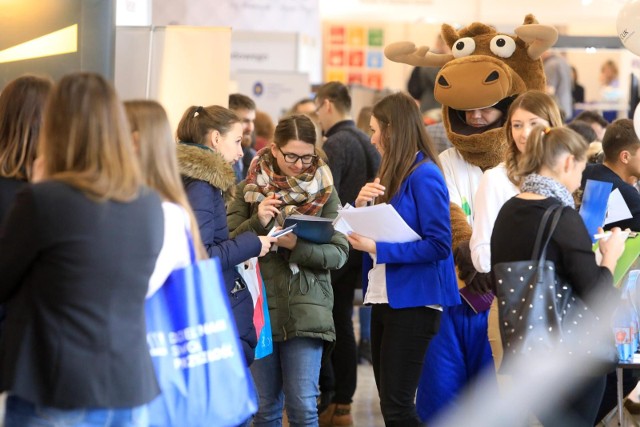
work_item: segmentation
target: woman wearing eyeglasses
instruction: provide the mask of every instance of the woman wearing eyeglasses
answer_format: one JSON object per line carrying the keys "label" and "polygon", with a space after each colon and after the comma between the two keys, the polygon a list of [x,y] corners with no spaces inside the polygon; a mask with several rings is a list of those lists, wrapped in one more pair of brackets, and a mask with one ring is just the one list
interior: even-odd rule
{"label": "woman wearing eyeglasses", "polygon": [[[259,261],[266,289],[273,336],[273,354],[255,361],[251,368],[260,399],[259,409],[253,421],[255,426],[280,426],[284,403],[291,426],[318,425],[316,402],[318,394],[318,382],[323,346],[336,340],[332,315],[333,297],[329,271],[340,268],[346,261],[348,250],[347,237],[335,231],[330,243],[324,244],[311,243],[291,233],[277,239],[278,250],[270,252]],[[228,209],[228,223],[233,235],[249,231],[265,236],[274,226],[281,226],[288,215],[301,214],[330,218],[336,218],[339,200],[329,167],[316,153],[316,129],[312,120],[302,114],[281,119],[276,128],[273,143],[258,152],[248,172],[247,179],[238,185],[235,197]]]}

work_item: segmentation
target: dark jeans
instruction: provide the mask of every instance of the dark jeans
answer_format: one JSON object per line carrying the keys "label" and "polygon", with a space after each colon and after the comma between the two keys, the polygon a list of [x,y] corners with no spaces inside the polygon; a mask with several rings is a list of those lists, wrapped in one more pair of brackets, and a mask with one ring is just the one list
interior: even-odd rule
{"label": "dark jeans", "polygon": [[357,381],[357,349],[352,317],[353,313],[354,294],[356,286],[360,282],[361,274],[359,269],[350,269],[342,273],[332,284],[334,297],[333,316],[336,333],[336,341],[330,359],[322,365],[320,376],[320,388],[322,393],[335,392],[331,402],[341,404],[350,404],[356,389]]}
{"label": "dark jeans", "polygon": [[415,396],[427,349],[431,340],[437,334],[440,324],[441,312],[431,308],[421,307],[394,309],[387,304],[375,304],[372,309],[371,331],[372,360],[375,379],[381,403],[381,410],[386,426],[397,426],[408,427],[421,425],[415,406]]}

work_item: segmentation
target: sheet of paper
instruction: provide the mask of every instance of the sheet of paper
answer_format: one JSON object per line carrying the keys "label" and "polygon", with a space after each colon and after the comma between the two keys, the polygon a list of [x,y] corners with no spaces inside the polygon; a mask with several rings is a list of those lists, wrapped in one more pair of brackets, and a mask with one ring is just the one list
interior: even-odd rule
{"label": "sheet of paper", "polygon": [[334,228],[339,231],[346,234],[351,231],[379,242],[387,242],[394,243],[416,241],[422,239],[414,230],[410,228],[398,213],[393,206],[386,204],[380,204],[378,205],[340,210],[334,224]]}
{"label": "sheet of paper", "polygon": [[627,219],[632,218],[632,215],[618,188],[611,192],[608,199],[607,208],[607,212],[604,223],[605,225],[608,224]]}

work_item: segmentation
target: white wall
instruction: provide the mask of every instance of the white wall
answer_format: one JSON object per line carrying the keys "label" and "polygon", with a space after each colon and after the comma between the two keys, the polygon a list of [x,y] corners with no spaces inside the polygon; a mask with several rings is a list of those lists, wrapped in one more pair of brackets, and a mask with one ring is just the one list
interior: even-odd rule
{"label": "white wall", "polygon": [[229,26],[235,31],[268,32],[280,32],[301,35],[304,49],[305,61],[298,65],[297,71],[308,73],[312,82],[317,83],[321,82],[321,39],[320,24],[321,20],[318,7],[319,0],[166,0],[152,0],[152,25]]}
{"label": "white wall", "polygon": [[598,24],[613,23],[613,30],[615,33],[615,19],[618,11],[628,0],[461,0],[323,0],[319,2],[321,19],[348,19],[420,23],[440,23],[445,22],[464,25],[473,21],[479,21],[496,25],[518,25],[527,13],[532,13],[542,22],[558,25],[563,25],[569,22],[593,23]]}
{"label": "white wall", "polygon": [[211,27],[167,26],[169,27],[117,27],[116,32],[117,47],[115,61],[116,65],[115,86],[122,99],[147,98],[156,100],[162,104],[166,110],[174,131],[185,109],[192,105],[227,105],[230,86],[230,58],[231,32],[229,28]]}

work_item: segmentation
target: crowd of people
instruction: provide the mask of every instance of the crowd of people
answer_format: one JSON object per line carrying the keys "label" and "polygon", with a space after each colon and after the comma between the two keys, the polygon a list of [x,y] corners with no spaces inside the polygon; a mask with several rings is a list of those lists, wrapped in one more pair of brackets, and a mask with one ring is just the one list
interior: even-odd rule
{"label": "crowd of people", "polygon": [[[555,98],[535,89],[487,108],[466,111],[458,118],[470,128],[505,128],[508,147],[503,162],[491,170],[469,169],[466,175],[451,175],[450,165],[461,155],[452,147],[440,154],[429,133],[416,100],[402,92],[386,95],[362,112],[358,127],[351,117],[351,99],[347,85],[333,81],[320,86],[313,99],[303,99],[275,123],[246,95],[231,94],[228,106],[191,106],[186,109],[173,136],[164,107],[152,100],[120,101],[110,83],[95,73],[74,73],[56,82],[28,75],[10,82],[0,93],[0,298],[3,310],[0,331],[0,389],[8,393],[5,425],[147,426],[146,405],[160,393],[147,345],[144,315],[145,300],[156,294],[172,271],[190,264],[190,241],[198,259],[218,258],[238,337],[259,398],[258,411],[242,425],[279,426],[285,414],[291,426],[353,426],[351,407],[357,383],[358,346],[352,320],[356,289],[362,287],[364,305],[371,307],[367,342],[385,426],[417,426],[441,416],[482,373],[493,377],[494,388],[483,392],[500,395],[503,352],[497,301],[479,316],[459,298],[458,275],[476,295],[494,293],[499,285],[490,274],[496,264],[529,259],[541,216],[549,206],[563,206],[562,216],[549,239],[548,258],[589,305],[593,294],[615,294],[612,273],[624,247],[625,228],[640,229],[640,194],[635,186],[640,175],[640,142],[628,118],[610,124],[586,111],[566,127]],[[334,219],[342,206],[390,204],[419,238],[412,242],[392,243],[335,231],[328,242],[316,243],[291,234],[271,236],[291,214]],[[607,226],[612,232],[594,254],[590,237],[575,208],[574,194],[588,179],[607,181],[620,191],[634,218]],[[569,399],[562,399],[550,410],[534,414],[545,425],[594,425],[609,381],[605,372],[589,376]],[[273,352],[254,361],[257,338],[252,297],[236,267],[255,256],[259,259],[271,321]],[[450,205],[474,199],[472,239],[453,252]],[[449,180],[474,181],[466,190],[452,192]],[[600,151],[590,156],[593,143]]]}

